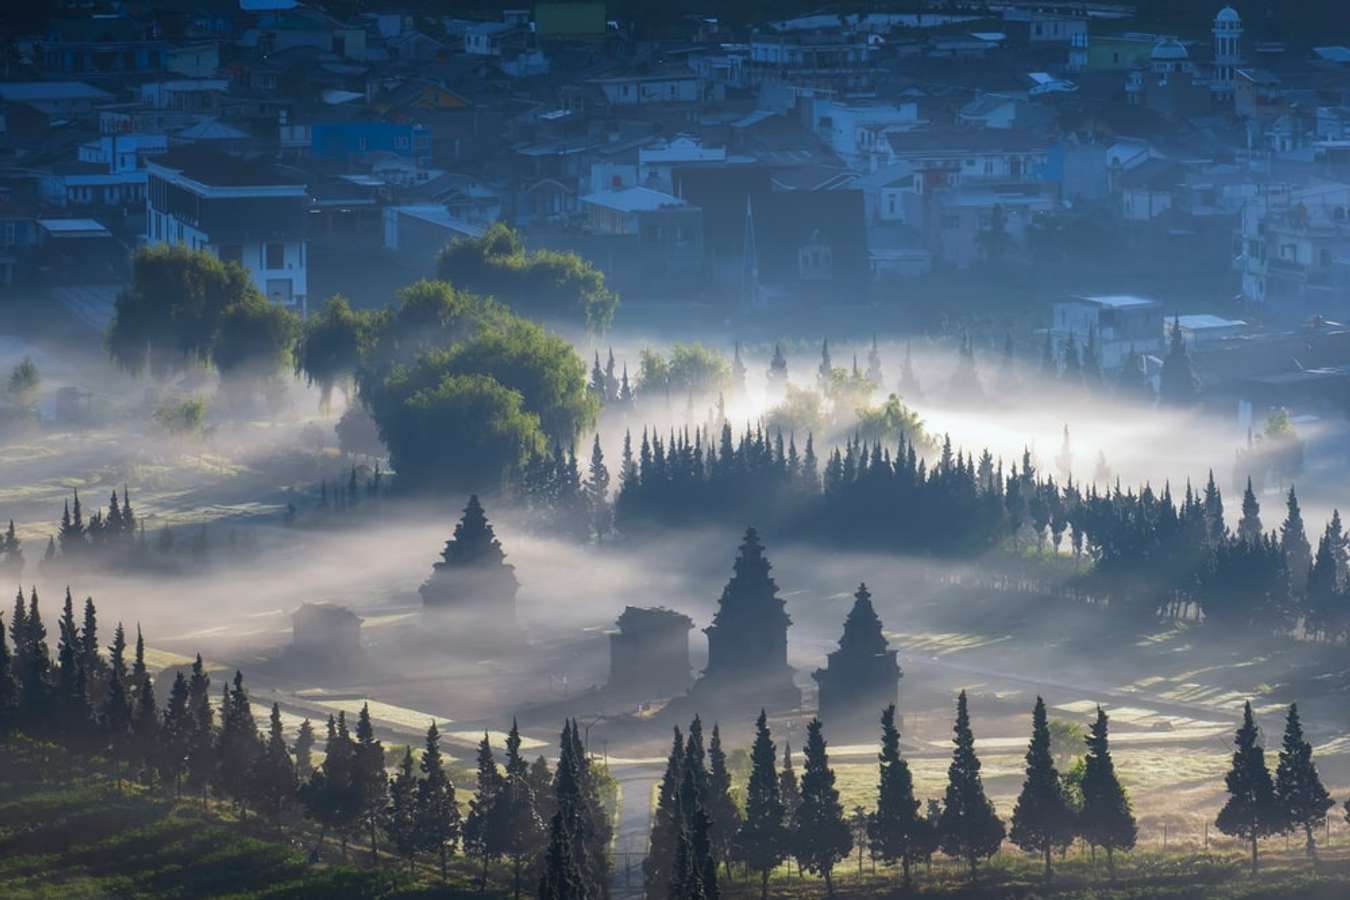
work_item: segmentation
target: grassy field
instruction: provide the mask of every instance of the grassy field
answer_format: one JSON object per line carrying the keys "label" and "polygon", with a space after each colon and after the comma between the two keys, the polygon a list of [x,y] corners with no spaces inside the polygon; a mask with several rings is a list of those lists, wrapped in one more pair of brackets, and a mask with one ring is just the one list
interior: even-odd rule
{"label": "grassy field", "polygon": [[[206,811],[196,801],[176,801],[158,792],[127,785],[120,791],[107,779],[53,751],[30,748],[0,750],[0,894],[6,898],[215,897],[242,898],[377,898],[478,896],[467,862],[456,860],[449,884],[442,886],[428,859],[412,877],[387,858],[379,868],[367,868],[368,849],[352,847],[350,859],[363,861],[362,867],[341,860],[336,845],[328,844],[315,864],[307,860],[315,838],[304,822],[293,822],[282,831],[253,820],[242,822],[213,803]],[[502,890],[491,881],[486,896],[499,896]]]}

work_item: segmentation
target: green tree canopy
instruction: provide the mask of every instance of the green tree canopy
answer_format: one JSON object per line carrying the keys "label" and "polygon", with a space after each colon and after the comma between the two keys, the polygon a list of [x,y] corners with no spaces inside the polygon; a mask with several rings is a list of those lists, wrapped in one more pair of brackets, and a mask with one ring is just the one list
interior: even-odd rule
{"label": "green tree canopy", "polygon": [[518,234],[504,224],[496,224],[480,238],[461,238],[450,243],[437,259],[437,275],[462,289],[498,299],[520,314],[546,320],[584,324],[589,330],[599,332],[608,328],[619,302],[617,295],[606,287],[604,275],[590,263],[574,253],[544,250],[527,252]]}

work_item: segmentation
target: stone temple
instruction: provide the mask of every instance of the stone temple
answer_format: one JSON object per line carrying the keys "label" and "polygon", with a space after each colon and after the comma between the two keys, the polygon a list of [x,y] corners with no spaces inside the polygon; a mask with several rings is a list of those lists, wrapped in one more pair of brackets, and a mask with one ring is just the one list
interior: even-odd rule
{"label": "stone temple", "polygon": [[505,562],[505,554],[476,495],[471,495],[461,518],[428,579],[419,589],[426,612],[437,614],[449,624],[451,636],[462,640],[500,642],[518,642],[524,639],[516,618],[516,597],[519,587],[513,566]]}
{"label": "stone temple", "polygon": [[692,620],[684,614],[664,608],[643,608],[628,606],[616,621],[619,631],[610,634],[610,675],[606,691],[610,697],[637,700],[665,699],[684,695],[689,688],[691,679],[688,635],[693,626]]}
{"label": "stone temple", "polygon": [[747,529],[731,578],[722,593],[712,624],[704,630],[708,638],[708,666],[689,694],[696,710],[721,710],[753,715],[762,707],[774,714],[794,710],[801,706],[801,691],[793,682],[794,670],[787,664],[787,633],[791,620],[770,573],[771,567],[754,528]]}
{"label": "stone temple", "polygon": [[887,706],[896,702],[898,681],[902,677],[895,650],[889,649],[880,620],[873,607],[866,585],[862,583],[855,595],[855,602],[845,621],[839,648],[828,654],[826,667],[815,671],[812,676],[819,686],[818,715],[831,736],[874,736],[879,733],[881,712]]}

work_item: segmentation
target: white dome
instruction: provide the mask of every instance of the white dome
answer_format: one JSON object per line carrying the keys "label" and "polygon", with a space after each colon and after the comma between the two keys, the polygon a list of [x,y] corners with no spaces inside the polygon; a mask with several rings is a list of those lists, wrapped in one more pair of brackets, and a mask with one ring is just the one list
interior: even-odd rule
{"label": "white dome", "polygon": [[1214,20],[1216,24],[1221,23],[1232,23],[1237,24],[1241,22],[1240,17],[1236,10],[1228,6],[1226,6],[1219,11]]}
{"label": "white dome", "polygon": [[1188,60],[1188,53],[1185,47],[1175,38],[1168,37],[1161,39],[1156,43],[1151,55],[1152,61],[1183,61]]}

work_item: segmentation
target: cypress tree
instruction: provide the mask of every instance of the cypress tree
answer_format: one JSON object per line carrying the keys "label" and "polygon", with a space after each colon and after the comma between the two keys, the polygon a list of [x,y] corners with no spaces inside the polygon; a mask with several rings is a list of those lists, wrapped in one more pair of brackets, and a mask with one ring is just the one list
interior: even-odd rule
{"label": "cypress tree", "polygon": [[1160,374],[1159,399],[1162,403],[1179,406],[1189,406],[1197,400],[1199,395],[1199,381],[1195,374],[1181,331],[1178,318],[1174,320],[1170,334],[1170,346]]}
{"label": "cypress tree", "polygon": [[18,686],[14,676],[13,662],[6,636],[3,618],[0,616],[0,742],[9,736],[19,702]]}
{"label": "cypress tree", "polygon": [[192,724],[189,707],[189,682],[179,670],[171,687],[158,732],[154,758],[161,782],[173,785],[175,797],[180,792],[187,759],[192,731]]}
{"label": "cypress tree", "polygon": [[550,826],[550,836],[542,867],[542,873],[538,890],[539,900],[589,900],[593,895],[588,891],[577,863],[572,834],[558,811],[554,816]]}
{"label": "cypress tree", "polygon": [[990,857],[997,852],[1005,836],[1005,826],[985,794],[980,773],[981,764],[975,752],[973,734],[970,727],[966,694],[964,690],[959,694],[953,738],[954,748],[939,826],[941,849],[948,854],[965,860],[970,868],[972,881],[976,880],[978,860]]}
{"label": "cypress tree", "polygon": [[88,723],[88,702],[84,692],[85,684],[79,673],[80,665],[78,655],[79,636],[74,614],[73,600],[67,588],[62,617],[59,623],[56,684],[56,692],[59,704],[56,714],[59,720],[57,724],[60,731],[72,738],[79,736]]}
{"label": "cypress tree", "polygon": [[523,869],[527,859],[536,855],[544,846],[544,825],[539,813],[538,799],[530,778],[530,767],[520,753],[521,740],[517,723],[514,719],[506,743],[505,774],[497,800],[495,814],[498,829],[502,836],[502,850],[511,859],[513,875],[513,896],[519,900]]}
{"label": "cypress tree", "polygon": [[14,653],[12,661],[13,673],[17,684],[26,672],[28,651],[28,642],[27,605],[21,586],[18,591],[10,623],[10,632],[14,646]]}
{"label": "cypress tree", "polygon": [[890,703],[882,713],[881,722],[882,727],[877,804],[867,824],[867,839],[873,856],[891,864],[898,862],[902,865],[904,889],[908,890],[912,883],[911,868],[913,863],[924,858],[926,822],[919,816],[920,803],[914,795],[912,776],[907,763],[900,755],[900,734],[895,725],[895,705]]}
{"label": "cypress tree", "polygon": [[584,491],[590,517],[591,529],[597,543],[603,542],[608,535],[612,524],[613,512],[608,498],[610,481],[610,475],[604,461],[604,456],[597,433],[594,438],[588,476]]}
{"label": "cypress tree", "polygon": [[[555,810],[550,827],[550,842],[540,887],[540,897],[571,898],[591,898],[602,895],[605,886],[594,877],[598,867],[590,858],[594,835],[588,812],[583,780],[580,744],[575,734],[573,723],[569,720],[565,724],[560,740],[560,753],[554,780]],[[566,861],[557,857],[564,852],[568,855]]]}
{"label": "cypress tree", "polygon": [[727,759],[721,742],[719,728],[715,722],[708,750],[709,765],[706,806],[710,824],[713,858],[725,864],[729,879],[732,847],[741,822],[740,811],[732,794],[731,776],[727,767]]}
{"label": "cypress tree", "polygon": [[274,825],[278,823],[285,808],[296,796],[298,788],[296,772],[284,738],[279,705],[274,702],[270,713],[268,738],[255,770],[253,794],[258,808]]}
{"label": "cypress tree", "polygon": [[293,748],[296,775],[298,780],[303,783],[309,779],[313,771],[312,753],[315,742],[315,738],[312,725],[309,718],[305,718],[299,726]]}
{"label": "cypress tree", "polygon": [[1290,705],[1276,772],[1274,789],[1276,802],[1284,819],[1285,830],[1291,831],[1304,830],[1306,854],[1314,864],[1318,861],[1315,830],[1325,825],[1328,812],[1334,803],[1321,781],[1312,758],[1312,746],[1304,737],[1296,703]]}
{"label": "cypress tree", "polygon": [[680,730],[677,725],[674,729],[673,743],[658,793],[656,810],[653,815],[648,854],[643,863],[645,895],[652,900],[659,900],[667,895],[671,881],[679,837],[683,822],[680,812],[680,789],[683,782],[684,744]]}
{"label": "cypress tree", "polygon": [[80,633],[81,643],[81,664],[86,673],[86,678],[92,699],[101,700],[103,683],[106,677],[106,664],[99,650],[98,637],[97,612],[92,597],[87,597],[84,606],[82,628]]}
{"label": "cypress tree", "polygon": [[1280,546],[1285,558],[1291,582],[1301,593],[1305,588],[1312,564],[1311,548],[1307,539],[1299,503],[1294,488],[1291,484],[1287,497],[1287,514],[1280,530]]}
{"label": "cypress tree", "polygon": [[463,835],[463,845],[465,854],[478,860],[481,864],[479,892],[485,889],[490,862],[500,855],[500,838],[495,832],[498,821],[496,812],[502,785],[502,778],[498,770],[486,731],[478,747],[477,768],[477,787],[475,795],[469,804],[469,813],[464,822]]}
{"label": "cypress tree", "polygon": [[746,811],[735,840],[734,856],[751,870],[760,873],[761,898],[766,898],[769,875],[787,856],[787,836],[785,828],[785,815],[776,768],[776,749],[768,726],[766,712],[762,709],[756,722],[756,736],[751,752],[751,770],[746,790]]}
{"label": "cypress tree", "polygon": [[417,796],[417,779],[413,772],[414,763],[411,746],[407,746],[396,774],[390,781],[388,810],[384,820],[384,829],[391,845],[398,856],[407,861],[409,874],[412,874],[419,845],[419,838],[416,800]]}
{"label": "cypress tree", "polygon": [[1259,737],[1250,702],[1244,705],[1244,719],[1235,736],[1236,749],[1225,781],[1229,796],[1216,821],[1217,828],[1223,833],[1250,842],[1252,873],[1256,874],[1259,868],[1258,843],[1260,838],[1279,833],[1285,825],[1276,797],[1270,773],[1266,766],[1263,747],[1258,743]]}
{"label": "cypress tree", "polygon": [[21,657],[24,664],[20,676],[20,713],[22,721],[33,726],[40,734],[50,723],[49,719],[51,708],[50,699],[52,691],[51,676],[51,663],[46,639],[47,633],[41,617],[37,592],[34,586],[30,591],[21,645],[16,633],[16,647],[21,647]]}
{"label": "cypress tree", "polygon": [[155,770],[155,761],[159,752],[160,730],[159,712],[152,681],[145,671],[143,659],[143,645],[138,635],[137,667],[142,673],[135,687],[131,725],[133,758],[141,768],[143,777],[147,779]]}
{"label": "cypress tree", "polygon": [[1264,532],[1260,517],[1260,506],[1253,490],[1252,481],[1249,475],[1242,501],[1242,517],[1239,523],[1238,532],[1241,539],[1250,543],[1262,539]]}
{"label": "cypress tree", "polygon": [[209,698],[210,680],[204,669],[202,658],[198,653],[192,667],[192,672],[188,685],[188,706],[185,765],[186,783],[189,790],[200,791],[204,806],[206,799],[206,791],[214,777],[217,759],[214,750],[214,712]]}
{"label": "cypress tree", "polygon": [[455,789],[445,769],[439,745],[439,734],[434,721],[429,726],[420,768],[424,776],[420,783],[417,803],[419,830],[422,840],[420,848],[438,854],[442,881],[448,879],[448,857],[454,850],[460,836],[460,816],[455,798]]}
{"label": "cypress tree", "polygon": [[801,801],[797,811],[796,848],[795,854],[804,870],[824,876],[828,895],[833,895],[832,870],[838,862],[848,857],[852,849],[852,837],[835,784],[835,774],[829,766],[827,747],[819,720],[814,719],[808,724],[801,789]]}
{"label": "cypress tree", "polygon": [[120,789],[121,777],[119,763],[127,757],[131,742],[131,727],[132,713],[131,700],[124,657],[125,645],[124,631],[120,622],[114,633],[114,641],[110,648],[111,654],[109,678],[101,716],[101,723],[113,767],[114,777]]}
{"label": "cypress tree", "polygon": [[1084,762],[1084,773],[1081,785],[1083,800],[1078,819],[1081,833],[1090,846],[1106,849],[1109,872],[1113,882],[1115,877],[1114,854],[1116,850],[1132,850],[1135,844],[1137,829],[1129,800],[1117,777],[1109,750],[1108,717],[1099,705],[1097,715],[1086,741],[1088,750]]}
{"label": "cypress tree", "polygon": [[783,761],[779,776],[780,795],[784,810],[785,846],[790,857],[796,860],[798,813],[801,802],[800,785],[794,770],[789,742],[785,741]]}
{"label": "cypress tree", "polygon": [[1074,835],[1072,813],[1064,797],[1061,782],[1050,752],[1050,738],[1047,715],[1043,699],[1038,697],[1033,713],[1033,732],[1026,758],[1026,777],[1012,816],[1011,840],[1024,850],[1042,854],[1044,861],[1044,878],[1049,882],[1052,872],[1051,856],[1053,851],[1067,847]]}
{"label": "cypress tree", "polygon": [[353,787],[354,775],[354,747],[346,728],[341,712],[336,720],[330,713],[327,723],[327,735],[324,760],[298,792],[308,816],[319,824],[318,846],[322,846],[324,840],[330,831],[338,831],[341,836],[344,858],[346,843],[345,829],[356,810]]}
{"label": "cypress tree", "polygon": [[591,888],[601,896],[608,897],[610,879],[608,851],[612,836],[612,826],[600,798],[599,788],[592,761],[582,744],[580,729],[573,719],[570,731],[573,757],[577,762],[579,776],[581,829],[579,835],[583,842],[577,847],[584,855],[583,874]]}
{"label": "cypress tree", "polygon": [[371,866],[378,865],[377,841],[383,815],[386,809],[388,783],[385,771],[385,756],[382,742],[375,738],[367,703],[363,703],[358,719],[356,730],[355,765],[355,779],[359,817],[364,824],[371,843]]}
{"label": "cypress tree", "polygon": [[222,690],[221,727],[217,739],[217,767],[215,775],[217,789],[220,795],[233,801],[242,815],[246,811],[252,787],[251,778],[262,752],[261,741],[241,672],[237,669],[231,686],[227,684]]}

